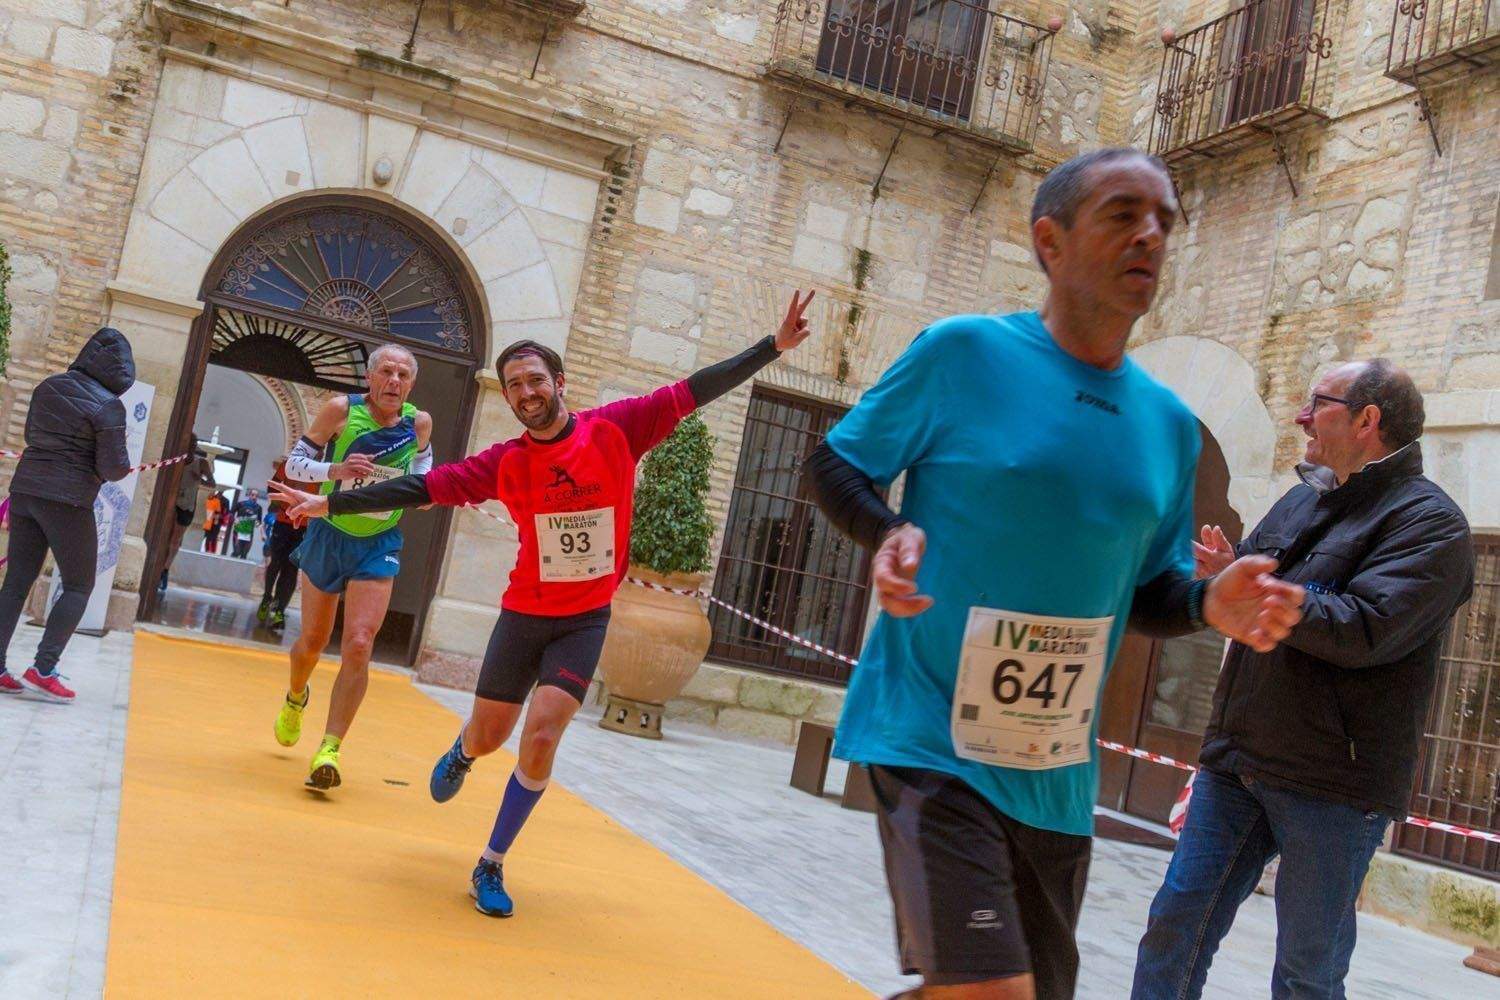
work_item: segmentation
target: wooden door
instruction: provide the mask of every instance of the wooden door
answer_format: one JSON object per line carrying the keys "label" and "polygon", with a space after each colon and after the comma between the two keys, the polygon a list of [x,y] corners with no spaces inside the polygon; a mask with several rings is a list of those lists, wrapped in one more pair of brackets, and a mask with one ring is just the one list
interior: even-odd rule
{"label": "wooden door", "polygon": [[[1209,630],[1161,642],[1127,632],[1101,698],[1100,737],[1159,753],[1195,764],[1222,660],[1223,638]],[[1188,775],[1182,770],[1103,751],[1099,804],[1158,822],[1164,822]],[[1244,525],[1227,500],[1229,473],[1220,447],[1205,427],[1199,423],[1202,444],[1194,495],[1194,525],[1219,524],[1233,543],[1241,539]]]}

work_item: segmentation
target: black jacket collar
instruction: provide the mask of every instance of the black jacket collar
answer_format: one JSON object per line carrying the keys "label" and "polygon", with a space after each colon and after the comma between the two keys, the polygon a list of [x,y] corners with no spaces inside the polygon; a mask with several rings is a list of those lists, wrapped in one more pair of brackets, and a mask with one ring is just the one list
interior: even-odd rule
{"label": "black jacket collar", "polygon": [[1320,495],[1319,503],[1341,504],[1381,492],[1396,482],[1422,474],[1423,467],[1420,443],[1415,441],[1383,458],[1369,463],[1341,484],[1336,484],[1331,469],[1309,463],[1299,463],[1297,472],[1302,481]]}

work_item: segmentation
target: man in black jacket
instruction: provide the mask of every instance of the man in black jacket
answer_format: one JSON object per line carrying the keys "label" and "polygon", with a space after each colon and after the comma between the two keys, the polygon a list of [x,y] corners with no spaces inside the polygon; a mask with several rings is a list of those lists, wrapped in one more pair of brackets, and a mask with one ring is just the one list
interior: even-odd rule
{"label": "man in black jacket", "polygon": [[1474,556],[1467,520],[1456,504],[1421,472],[1422,399],[1408,374],[1381,359],[1341,366],[1319,379],[1296,420],[1308,437],[1301,480],[1236,548],[1215,528],[1205,527],[1196,551],[1199,575],[1212,575],[1240,554],[1264,554],[1280,561],[1280,576],[1307,589],[1302,620],[1278,647],[1264,654],[1232,643],[1219,679],[1187,820],[1140,946],[1133,995],[1136,1000],[1199,997],[1214,951],[1269,860],[1281,855],[1276,891],[1278,942],[1271,988],[1272,997],[1340,998],[1355,942],[1355,902],[1370,860],[1391,820],[1404,817],[1421,731],[1448,622],[1473,590]]}
{"label": "man in black jacket", "polygon": [[[102,328],[91,337],[67,371],[45,379],[35,390],[26,418],[25,448],[11,483],[10,536],[5,581],[0,590],[0,695],[29,691],[36,697],[69,704],[75,695],[56,675],[57,661],[86,609],[95,580],[97,551],[94,503],[103,482],[123,479],[131,469],[126,444],[126,412],[119,397],[136,381],[133,355],[127,339],[116,329]],[[34,663],[18,682],[4,670],[4,655],[27,596],[50,548],[62,580],[61,595],[49,613]]]}

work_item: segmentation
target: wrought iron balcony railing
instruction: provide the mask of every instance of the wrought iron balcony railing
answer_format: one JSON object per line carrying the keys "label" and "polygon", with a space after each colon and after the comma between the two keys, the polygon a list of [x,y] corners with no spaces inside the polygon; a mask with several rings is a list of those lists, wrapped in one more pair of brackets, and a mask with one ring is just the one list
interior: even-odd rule
{"label": "wrought iron balcony railing", "polygon": [[861,101],[902,118],[964,133],[987,143],[1022,152],[1031,150],[1035,138],[1053,39],[1062,22],[1056,18],[1046,28],[988,10],[982,0],[782,0],[777,9],[769,74]]}
{"label": "wrought iron balcony railing", "polygon": [[1324,62],[1330,62],[1334,42],[1326,29],[1329,0],[1255,0],[1178,37],[1169,29],[1163,32],[1164,51],[1151,138],[1151,151],[1171,162],[1210,156],[1258,141],[1268,132],[1279,146],[1279,133],[1298,124],[1327,117],[1320,104],[1327,99]]}
{"label": "wrought iron balcony railing", "polygon": [[1413,86],[1442,83],[1485,66],[1500,65],[1500,0],[1393,0],[1392,28],[1385,75]]}

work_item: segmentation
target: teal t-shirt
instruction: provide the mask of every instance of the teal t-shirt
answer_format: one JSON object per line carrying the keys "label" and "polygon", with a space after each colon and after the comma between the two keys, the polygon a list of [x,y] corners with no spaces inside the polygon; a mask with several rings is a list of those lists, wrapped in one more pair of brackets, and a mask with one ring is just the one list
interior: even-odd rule
{"label": "teal t-shirt", "polygon": [[1123,635],[1135,587],[1172,568],[1191,576],[1194,480],[1200,440],[1196,418],[1177,397],[1128,359],[1109,372],[1078,361],[1057,345],[1035,312],[997,316],[957,316],[942,320],[922,333],[827,436],[831,449],[882,485],[907,472],[901,513],[927,533],[927,549],[917,577],[919,591],[935,598],[934,606],[912,618],[878,617],[851,680],[835,743],[835,755],[850,761],[932,769],[961,777],[1005,814],[1031,827],[1091,836],[1098,780],[1097,711],[1079,717],[1088,727],[1087,761],[1035,771],[958,757],[949,723],[965,629],[971,607],[1074,619],[1113,618],[1104,662],[1106,671]]}

